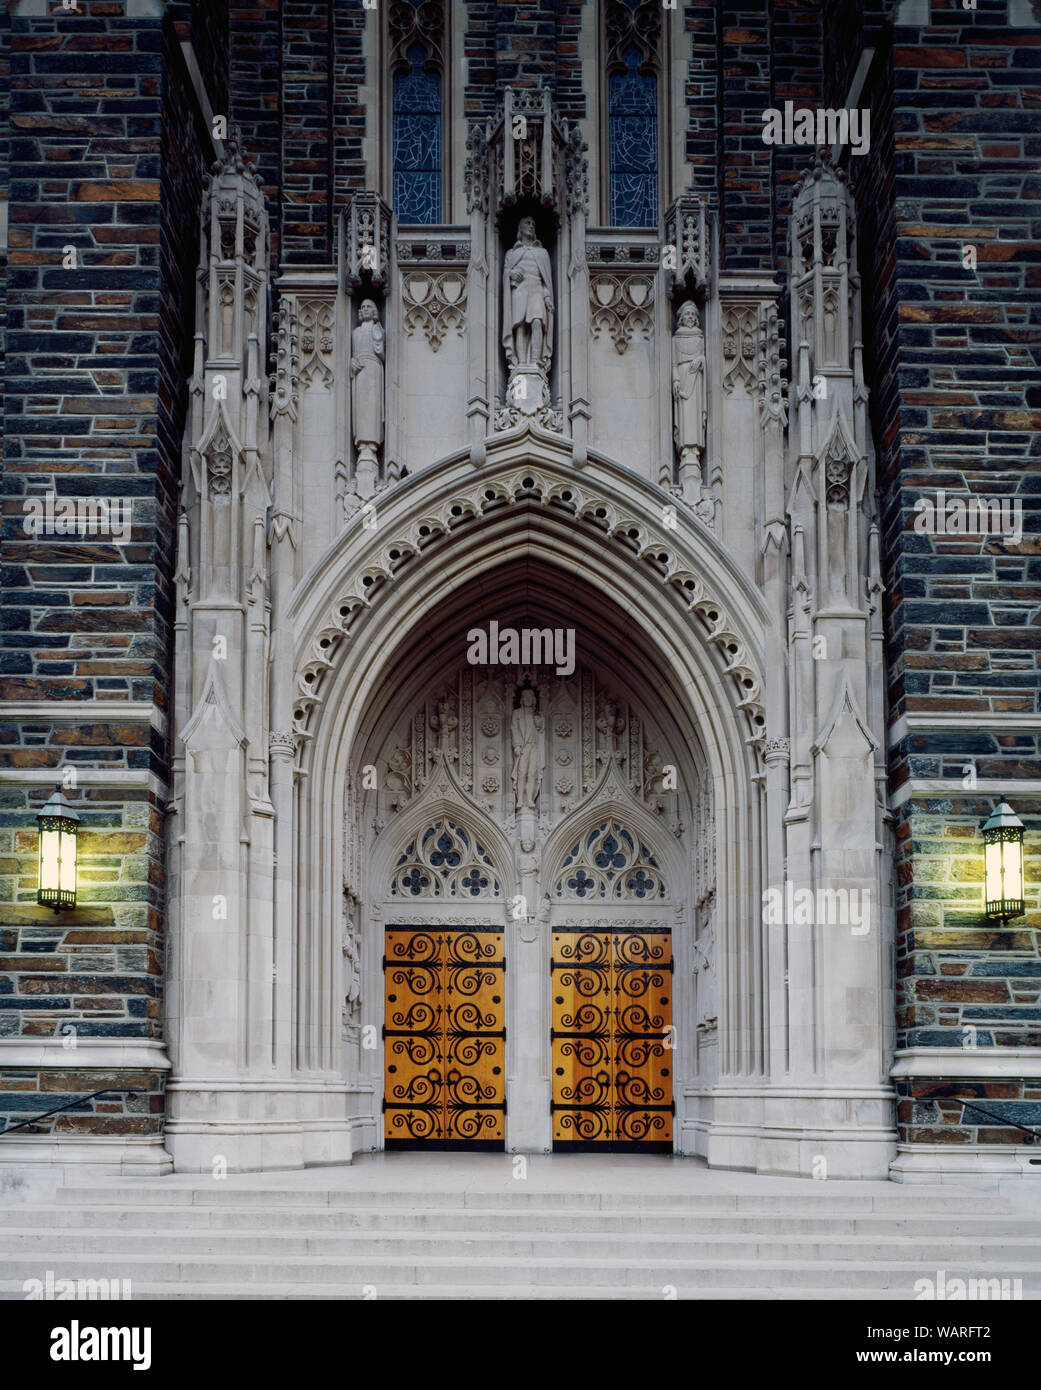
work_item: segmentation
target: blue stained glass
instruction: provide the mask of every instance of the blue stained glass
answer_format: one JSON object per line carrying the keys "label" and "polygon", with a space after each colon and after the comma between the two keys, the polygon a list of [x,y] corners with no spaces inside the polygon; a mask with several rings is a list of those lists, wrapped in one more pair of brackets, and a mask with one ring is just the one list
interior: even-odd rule
{"label": "blue stained glass", "polygon": [[424,71],[422,65],[426,55],[421,45],[415,44],[409,52],[410,69],[395,74],[393,81],[393,133],[392,150],[394,207],[401,224],[430,224],[439,222],[441,217],[441,79],[437,74]]}
{"label": "blue stained glass", "polygon": [[657,80],[653,75],[639,73],[639,52],[633,45],[625,52],[626,71],[611,75],[609,89],[610,210],[612,224],[620,226],[653,226],[658,220]]}

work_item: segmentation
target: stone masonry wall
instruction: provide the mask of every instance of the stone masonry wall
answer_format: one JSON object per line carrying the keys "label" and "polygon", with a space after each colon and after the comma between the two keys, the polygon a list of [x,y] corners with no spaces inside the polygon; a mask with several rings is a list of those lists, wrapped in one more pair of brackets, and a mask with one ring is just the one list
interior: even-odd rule
{"label": "stone masonry wall", "polygon": [[[949,779],[949,795],[911,794],[896,811],[898,1047],[1041,1047],[1041,958],[1038,953],[1038,796],[1017,790],[1017,780],[1041,777],[1037,729],[988,726],[989,716],[1037,715],[1041,640],[1039,497],[1041,490],[1041,180],[1038,176],[1041,28],[1010,30],[1008,6],[981,0],[974,12],[952,3],[932,5],[928,25],[887,28],[877,6],[830,5],[824,29],[828,102],[843,101],[859,52],[831,42],[838,17],[857,10],[862,44],[877,49],[861,104],[872,110],[871,156],[848,162],[859,213],[865,312],[865,358],[878,460],[884,550],[890,725],[907,715],[958,715],[953,726],[897,731],[889,754],[892,792],[916,780]],[[1041,1122],[1038,1085],[1024,1080],[983,1081],[945,1077],[899,1082],[901,1138],[914,1143],[1026,1143],[1028,1137],[963,1105],[968,1096],[1003,1117],[1036,1126]],[[1003,791],[1027,825],[1027,915],[1001,929],[982,918],[982,822],[998,797],[974,789],[983,779]],[[949,495],[1017,498],[1023,506],[1024,539],[1019,545],[999,536],[921,534],[915,530],[914,502],[941,489]]]}
{"label": "stone masonry wall", "polygon": [[[10,1125],[107,1084],[134,1087],[135,1095],[86,1100],[42,1125],[56,1133],[155,1133],[162,1119],[161,1072],[76,1070],[76,1046],[88,1039],[155,1039],[162,1036],[164,829],[168,750],[165,732],[171,656],[169,626],[177,492],[194,312],[194,274],[201,175],[213,156],[180,47],[189,39],[213,102],[227,101],[220,74],[226,64],[222,5],[175,5],[127,16],[125,4],[81,1],[79,11],[11,17],[11,222],[5,381],[0,700],[30,707],[0,709],[0,1039],[63,1039],[62,1067],[11,1069],[0,1053],[0,1118]],[[77,907],[60,915],[36,906],[36,815],[60,768],[77,770],[68,794],[81,814]],[[26,531],[26,501],[52,492],[59,499],[127,499],[133,506],[129,537],[106,531]],[[48,716],[47,701],[65,705],[61,719]]]}

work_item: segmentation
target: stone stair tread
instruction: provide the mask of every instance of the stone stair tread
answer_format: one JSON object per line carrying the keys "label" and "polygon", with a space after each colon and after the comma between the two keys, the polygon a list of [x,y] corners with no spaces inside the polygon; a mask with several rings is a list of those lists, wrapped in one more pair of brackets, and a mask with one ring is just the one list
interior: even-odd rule
{"label": "stone stair tread", "polygon": [[[560,1301],[629,1300],[663,1301],[661,1285],[602,1286],[576,1289],[573,1285],[485,1284],[439,1285],[383,1285],[379,1291],[379,1300],[471,1301],[544,1300]],[[131,1302],[177,1300],[181,1301],[344,1300],[343,1289],[325,1284],[268,1284],[246,1288],[239,1284],[184,1285],[175,1283],[155,1282],[136,1285]],[[818,1287],[781,1288],[751,1287],[735,1292],[735,1286],[724,1285],[677,1291],[679,1301],[733,1301],[736,1297],[752,1301],[851,1301],[874,1300],[907,1301],[907,1293],[889,1288],[846,1288],[829,1285]],[[0,1302],[25,1298],[21,1283],[0,1280]]]}
{"label": "stone stair tread", "polygon": [[[244,1242],[255,1236],[265,1240],[331,1239],[406,1241],[465,1240],[480,1243],[500,1242],[504,1239],[564,1241],[578,1236],[581,1240],[606,1242],[631,1240],[651,1244],[673,1243],[686,1239],[691,1241],[706,1240],[721,1244],[745,1245],[777,1242],[808,1245],[826,1243],[858,1244],[905,1243],[912,1249],[916,1247],[915,1232],[892,1236],[888,1242],[877,1233],[780,1232],[763,1234],[734,1232],[689,1233],[590,1231],[580,1233],[565,1231],[460,1231],[449,1228],[418,1231],[406,1229],[353,1228],[335,1232],[297,1231],[273,1227],[234,1232],[212,1227],[180,1228],[163,1225],[144,1232],[117,1226],[96,1226],[76,1228],[92,1236],[120,1239],[130,1236],[160,1240],[167,1236],[182,1239],[212,1239],[217,1235],[233,1234]],[[1005,1235],[1000,1237],[1002,1247],[993,1252],[999,1257],[1002,1249],[1019,1246],[1036,1251],[1041,1262],[1041,1248],[1035,1235]],[[930,1242],[980,1249],[977,1235],[946,1234],[926,1237]],[[12,1236],[40,1237],[40,1227],[31,1225],[15,1226],[5,1224],[0,1230],[0,1248],[5,1238]]]}

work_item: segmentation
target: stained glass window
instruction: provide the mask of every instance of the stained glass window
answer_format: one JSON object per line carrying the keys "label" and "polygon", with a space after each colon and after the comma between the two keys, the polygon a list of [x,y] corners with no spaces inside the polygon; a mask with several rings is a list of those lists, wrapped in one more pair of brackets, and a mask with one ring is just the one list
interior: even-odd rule
{"label": "stained glass window", "polygon": [[408,52],[409,69],[395,73],[393,80],[393,201],[399,224],[433,224],[441,221],[441,134],[442,124],[441,111],[442,93],[440,75],[422,70],[426,55],[422,46],[416,43]]}
{"label": "stained glass window", "polygon": [[658,169],[657,78],[652,74],[639,72],[640,54],[634,45],[624,52],[625,71],[612,73],[609,84],[610,217],[612,225],[640,227],[655,226],[658,220]]}

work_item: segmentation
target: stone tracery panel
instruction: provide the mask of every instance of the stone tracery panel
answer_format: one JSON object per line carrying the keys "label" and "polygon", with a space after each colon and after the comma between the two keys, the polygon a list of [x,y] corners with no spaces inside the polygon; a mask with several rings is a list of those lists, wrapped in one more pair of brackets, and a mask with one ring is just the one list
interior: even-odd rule
{"label": "stone tracery panel", "polygon": [[666,898],[667,892],[665,878],[656,858],[637,833],[609,818],[595,827],[576,842],[566,857],[553,891],[556,899],[564,901],[649,901]]}
{"label": "stone tracery panel", "polygon": [[498,874],[491,858],[472,832],[444,817],[434,822],[413,839],[399,857],[394,869],[389,892],[390,897],[411,901],[430,898],[468,901],[502,897],[502,888]]}

